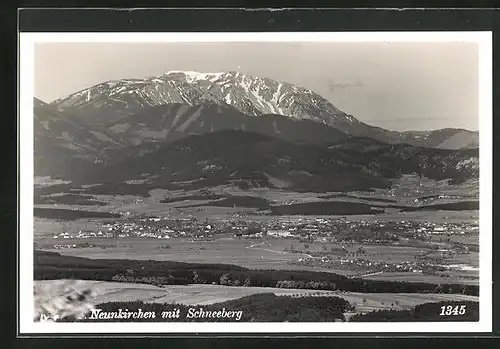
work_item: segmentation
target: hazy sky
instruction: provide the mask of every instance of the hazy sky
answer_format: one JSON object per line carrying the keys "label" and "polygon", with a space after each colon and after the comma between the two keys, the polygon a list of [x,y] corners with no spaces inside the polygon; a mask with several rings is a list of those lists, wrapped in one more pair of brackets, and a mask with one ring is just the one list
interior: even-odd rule
{"label": "hazy sky", "polygon": [[457,127],[478,130],[478,45],[473,43],[260,43],[249,43],[44,43],[35,45],[35,96],[48,102],[104,81],[125,78],[141,78],[159,75],[170,70],[189,70],[205,72],[235,71],[288,82],[314,90],[330,101],[338,108],[367,123],[394,130],[428,130],[449,127]]}

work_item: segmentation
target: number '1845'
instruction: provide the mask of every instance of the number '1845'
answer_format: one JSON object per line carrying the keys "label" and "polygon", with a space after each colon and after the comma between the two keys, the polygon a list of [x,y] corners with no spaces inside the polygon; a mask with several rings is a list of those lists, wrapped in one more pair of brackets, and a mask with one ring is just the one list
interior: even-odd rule
{"label": "number '1845'", "polygon": [[443,316],[458,315],[464,315],[466,312],[466,305],[459,305],[455,306],[450,305],[446,306],[442,306],[441,308],[441,311],[439,315]]}

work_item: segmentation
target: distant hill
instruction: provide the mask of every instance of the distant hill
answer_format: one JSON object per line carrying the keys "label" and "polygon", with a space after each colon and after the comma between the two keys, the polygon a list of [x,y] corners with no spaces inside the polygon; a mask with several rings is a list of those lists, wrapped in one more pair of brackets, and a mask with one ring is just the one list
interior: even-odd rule
{"label": "distant hill", "polygon": [[106,147],[107,138],[104,134],[91,130],[80,123],[80,121],[75,121],[69,113],[59,111],[52,106],[39,100],[35,99],[34,110],[34,166],[35,176],[71,177],[76,174],[81,176],[95,169],[96,167],[96,160],[104,147]]}
{"label": "distant hill", "polygon": [[[403,174],[416,173],[427,177],[441,180],[450,178],[459,181],[478,177],[478,149],[466,150],[452,150],[421,148],[403,144],[391,145],[364,138],[350,138],[330,146],[322,145],[292,143],[281,139],[243,131],[218,131],[195,136],[190,136],[171,143],[158,143],[140,156],[136,153],[145,146],[127,148],[121,151],[121,160],[107,166],[86,181],[124,181],[141,179],[153,186],[166,186],[174,182],[199,182],[205,185],[215,185],[229,183],[271,187],[274,179],[278,179],[291,189],[299,191],[332,191],[365,190],[373,188],[385,188],[391,185],[389,179],[398,177]],[[133,155],[126,157],[129,150]]]}
{"label": "distant hill", "polygon": [[114,139],[121,143],[129,145],[137,145],[149,142],[164,141],[174,141],[190,135],[200,134],[225,130],[238,130],[252,132],[280,138],[294,142],[319,143],[349,138],[346,134],[332,127],[309,120],[298,120],[275,114],[252,116],[243,113],[231,106],[211,103],[201,105],[175,104],[161,105],[144,109],[137,113],[125,117],[116,123],[107,123],[103,125],[112,132]]}
{"label": "distant hill", "polygon": [[443,129],[432,131],[415,131],[403,132],[400,143],[416,144],[420,141],[422,146],[433,148],[452,149],[475,148],[479,148],[479,132],[475,132],[462,129],[452,128]]}

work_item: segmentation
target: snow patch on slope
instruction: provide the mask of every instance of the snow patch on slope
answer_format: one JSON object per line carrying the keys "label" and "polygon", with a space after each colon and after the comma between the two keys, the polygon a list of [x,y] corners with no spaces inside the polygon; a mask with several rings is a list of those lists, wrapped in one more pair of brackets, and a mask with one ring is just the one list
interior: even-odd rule
{"label": "snow patch on slope", "polygon": [[185,77],[187,82],[191,83],[195,81],[202,80],[207,80],[211,82],[213,82],[217,80],[224,75],[228,74],[223,72],[209,73],[202,73],[194,71],[177,71],[173,70],[175,71],[169,71],[164,75],[168,76],[174,74],[183,74]]}

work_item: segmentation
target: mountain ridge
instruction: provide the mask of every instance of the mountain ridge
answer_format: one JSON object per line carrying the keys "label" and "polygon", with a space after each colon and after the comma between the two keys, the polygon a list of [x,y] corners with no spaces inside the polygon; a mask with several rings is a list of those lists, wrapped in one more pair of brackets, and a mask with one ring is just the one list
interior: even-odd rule
{"label": "mountain ridge", "polygon": [[370,190],[374,188],[389,188],[392,179],[397,178],[404,174],[416,173],[426,177],[438,180],[449,179],[458,182],[477,177],[479,171],[477,150],[440,150],[425,148],[418,148],[408,145],[391,145],[368,139],[349,139],[338,143],[332,147],[309,144],[299,144],[276,138],[250,132],[231,130],[225,130],[198,135],[194,135],[172,142],[165,142],[157,145],[140,156],[132,156],[102,169],[94,178],[86,178],[87,183],[112,181],[116,182],[141,181],[151,187],[175,187],[175,183],[184,183],[190,187],[200,185],[199,187],[229,184],[263,187],[274,187],[273,181],[278,180],[291,190],[320,192],[326,191]]}
{"label": "mountain ridge", "polygon": [[[283,115],[296,120],[310,120],[327,125],[351,136],[366,136],[389,143],[407,143],[417,146],[459,148],[463,146],[474,147],[478,145],[478,133],[461,129],[455,129],[450,133],[451,128],[431,131],[410,131],[400,132],[387,130],[361,122],[353,116],[341,111],[326,99],[312,90],[285,82],[278,81],[263,77],[257,77],[237,72],[202,73],[190,71],[169,71],[159,76],[142,79],[129,79],[113,80],[98,84],[50,103],[59,110],[70,110],[93,126],[102,130],[117,124],[124,117],[139,113],[148,108],[169,104],[186,104],[192,106],[214,104],[235,108],[241,113],[251,116]],[[454,137],[454,141],[446,143],[448,137]]]}

